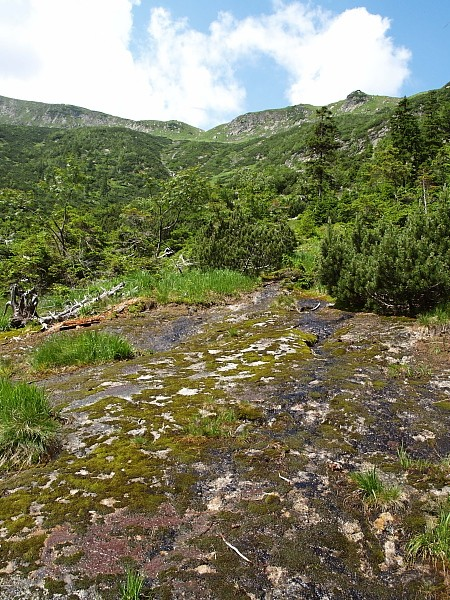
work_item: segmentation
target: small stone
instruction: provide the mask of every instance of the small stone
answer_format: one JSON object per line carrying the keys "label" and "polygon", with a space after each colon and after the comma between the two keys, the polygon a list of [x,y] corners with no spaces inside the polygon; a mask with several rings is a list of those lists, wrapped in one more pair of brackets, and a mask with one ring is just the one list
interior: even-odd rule
{"label": "small stone", "polygon": [[212,567],[208,565],[204,564],[203,565],[199,565],[196,569],[193,569],[198,573],[202,575],[205,574],[216,573],[216,570]]}
{"label": "small stone", "polygon": [[381,513],[379,517],[374,521],[373,525],[377,533],[381,533],[385,530],[388,525],[394,521],[394,519],[391,513],[389,512],[383,512],[385,513]]}

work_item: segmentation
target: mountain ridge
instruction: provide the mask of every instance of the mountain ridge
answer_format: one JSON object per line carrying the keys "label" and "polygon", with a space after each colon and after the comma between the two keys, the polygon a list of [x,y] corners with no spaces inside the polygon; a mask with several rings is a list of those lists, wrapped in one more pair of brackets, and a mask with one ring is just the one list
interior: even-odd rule
{"label": "mountain ridge", "polygon": [[[263,134],[271,134],[311,121],[318,107],[308,104],[300,104],[279,108],[248,112],[237,116],[229,122],[218,125],[206,131],[178,120],[161,121],[152,119],[136,121],[69,104],[55,104],[16,99],[0,95],[0,125],[19,125],[68,129],[82,127],[102,126],[113,127],[123,127],[137,131],[170,138],[174,140],[225,141],[238,141]],[[354,111],[361,112],[362,106],[368,103],[372,105],[379,103],[396,104],[399,99],[394,97],[368,95],[358,90],[351,93],[343,100],[327,105],[335,113]]]}

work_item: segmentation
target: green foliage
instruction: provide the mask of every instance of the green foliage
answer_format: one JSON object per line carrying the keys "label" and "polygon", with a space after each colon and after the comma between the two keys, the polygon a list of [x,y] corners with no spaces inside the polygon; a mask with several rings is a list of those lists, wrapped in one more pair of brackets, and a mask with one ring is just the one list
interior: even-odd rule
{"label": "green foliage", "polygon": [[409,541],[406,547],[407,554],[414,560],[421,558],[431,561],[435,565],[440,564],[445,570],[448,566],[450,562],[450,507],[448,503],[445,507],[441,509],[435,521],[429,524],[424,532],[416,535]]}
{"label": "green foliage", "polygon": [[0,315],[0,332],[10,330],[10,319],[8,315]]}
{"label": "green foliage", "polygon": [[27,465],[38,461],[51,452],[55,447],[57,442],[59,426],[45,393],[41,388],[25,383],[15,383],[5,378],[0,378],[0,465],[15,466]]}
{"label": "green foliage", "polygon": [[73,365],[85,365],[132,358],[135,354],[130,344],[119,336],[93,330],[79,333],[71,333],[55,334],[44,342],[33,351],[31,362],[33,367],[38,370]]}
{"label": "green foliage", "polygon": [[[141,122],[138,127],[157,132],[163,137],[121,127],[79,126],[80,122],[131,125],[75,107],[47,106],[10,100],[11,110],[1,118],[30,124],[31,114],[40,125],[49,113],[57,120],[63,118],[66,129],[0,124],[0,286],[5,293],[10,284],[27,277],[41,292],[59,284],[75,288],[89,280],[112,277],[139,270],[155,270],[156,257],[169,245],[176,252],[190,252],[193,246],[202,266],[225,267],[252,273],[278,268],[294,248],[284,227],[287,217],[299,217],[299,239],[316,235],[316,227],[328,221],[352,222],[358,212],[372,225],[376,219],[403,225],[409,209],[419,203],[430,207],[450,186],[450,163],[449,134],[450,95],[446,88],[400,100],[353,92],[344,101],[325,107],[299,106],[247,115],[205,133],[180,123]],[[350,299],[354,296],[355,274],[362,267],[355,258],[346,285]],[[363,291],[360,304],[365,305],[367,293]],[[389,124],[390,136],[384,135]]]}
{"label": "green foliage", "polygon": [[419,208],[410,214],[404,227],[382,219],[373,225],[358,218],[352,231],[343,232],[330,228],[324,240],[322,250],[321,280],[336,298],[339,305],[349,308],[365,308],[375,310],[380,313],[414,315],[435,306],[447,298],[450,291],[450,241],[447,232],[450,225],[450,203],[436,203],[428,214]]}
{"label": "green foliage", "polygon": [[255,279],[238,272],[225,269],[209,269],[204,271],[193,269],[182,273],[175,271],[165,271],[153,280],[152,294],[159,303],[180,302],[190,304],[210,304],[228,296],[233,296],[243,292],[249,292],[256,284]]}
{"label": "green foliage", "polygon": [[139,572],[129,569],[126,573],[126,578],[125,582],[121,585],[120,590],[120,600],[139,600],[143,588],[144,582],[144,578]]}
{"label": "green foliage", "polygon": [[233,409],[223,409],[205,415],[203,414],[199,414],[192,417],[186,426],[184,431],[188,435],[194,437],[212,437],[214,438],[230,436],[233,434],[233,427],[238,419],[237,415]]}
{"label": "green foliage", "polygon": [[330,109],[326,107],[322,107],[316,111],[316,115],[317,119],[310,136],[307,141],[306,152],[306,156],[308,160],[306,166],[313,183],[313,188],[319,201],[323,201],[323,196],[325,192],[334,186],[334,175],[332,167],[336,159],[336,152],[340,145],[338,138],[338,130],[332,115]]}
{"label": "green foliage", "polygon": [[416,172],[418,165],[422,162],[423,156],[423,144],[420,131],[419,122],[412,110],[406,97],[404,97],[399,103],[390,120],[390,133],[393,146],[398,149],[400,157],[403,163],[411,165],[413,172]]}
{"label": "green foliage", "polygon": [[271,271],[280,269],[286,256],[291,255],[295,248],[296,244],[295,236],[287,223],[270,221],[249,221],[245,214],[239,210],[235,210],[232,214],[209,223],[202,231],[196,243],[194,251],[194,259],[204,268],[232,269],[247,274],[257,275],[263,271]]}
{"label": "green foliage", "polygon": [[364,502],[371,506],[382,508],[386,508],[391,505],[398,503],[400,496],[400,488],[387,486],[383,483],[376,472],[375,466],[371,470],[362,472],[355,472],[350,475],[351,479],[357,484],[358,491],[362,496]]}

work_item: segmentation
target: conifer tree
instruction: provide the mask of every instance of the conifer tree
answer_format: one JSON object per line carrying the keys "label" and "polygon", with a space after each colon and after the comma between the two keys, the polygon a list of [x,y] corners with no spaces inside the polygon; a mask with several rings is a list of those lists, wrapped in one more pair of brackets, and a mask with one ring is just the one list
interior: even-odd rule
{"label": "conifer tree", "polygon": [[338,130],[331,112],[326,106],[316,110],[317,120],[307,141],[306,155],[308,159],[307,168],[311,177],[319,202],[321,201],[326,190],[333,185],[333,175],[332,168],[336,160],[336,152],[340,145],[338,138]]}
{"label": "conifer tree", "polygon": [[417,117],[413,113],[406,97],[404,97],[399,103],[390,120],[390,133],[393,146],[399,151],[399,155],[404,164],[412,165],[412,176],[414,176],[423,158],[423,148],[420,130]]}

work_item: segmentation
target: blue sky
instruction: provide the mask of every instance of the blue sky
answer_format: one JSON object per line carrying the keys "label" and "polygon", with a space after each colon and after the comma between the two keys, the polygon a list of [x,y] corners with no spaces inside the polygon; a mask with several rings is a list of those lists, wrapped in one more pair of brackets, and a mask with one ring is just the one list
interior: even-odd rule
{"label": "blue sky", "polygon": [[177,119],[207,129],[247,112],[304,103],[320,106],[343,98],[356,88],[377,95],[403,96],[440,87],[450,81],[450,0],[221,0],[0,0],[0,94],[21,99],[72,104],[133,119]]}

